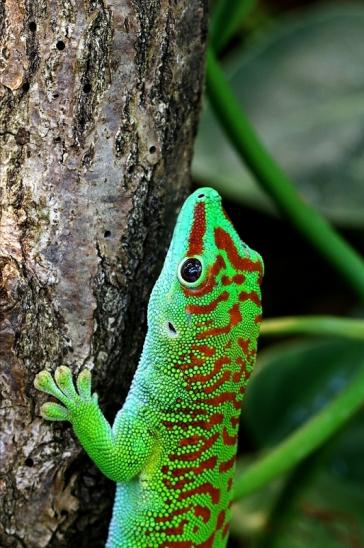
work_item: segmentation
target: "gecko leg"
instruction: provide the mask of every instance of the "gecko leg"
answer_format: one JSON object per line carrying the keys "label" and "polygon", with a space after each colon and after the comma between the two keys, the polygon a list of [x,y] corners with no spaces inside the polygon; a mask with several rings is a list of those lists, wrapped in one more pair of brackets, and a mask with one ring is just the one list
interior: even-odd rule
{"label": "gecko leg", "polygon": [[61,403],[47,402],[41,406],[41,415],[47,420],[65,420],[71,423],[74,431],[81,444],[91,458],[106,476],[115,481],[119,482],[129,480],[140,472],[150,454],[154,440],[151,431],[145,428],[146,421],[137,415],[142,411],[138,408],[133,412],[122,409],[118,414],[112,429],[99,407],[97,395],[91,393],[91,373],[87,370],[83,370],[79,375],[76,383],[77,391],[74,384],[71,371],[67,366],[60,366],[56,370],[53,378],[49,372],[44,370],[37,374],[34,384],[37,389],[54,397]]}

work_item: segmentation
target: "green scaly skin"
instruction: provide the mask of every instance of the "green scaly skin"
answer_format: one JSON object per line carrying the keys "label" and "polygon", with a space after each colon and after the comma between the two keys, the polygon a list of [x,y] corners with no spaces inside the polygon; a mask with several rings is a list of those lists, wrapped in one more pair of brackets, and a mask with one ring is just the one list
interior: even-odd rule
{"label": "green scaly skin", "polygon": [[[177,548],[226,546],[228,536],[239,419],[244,391],[255,361],[258,332],[261,319],[260,284],[263,268],[261,257],[242,242],[222,208],[220,196],[214,189],[204,188],[193,193],[186,201],[180,213],[161,274],[152,292],[148,309],[148,330],[141,358],[126,400],[111,427],[104,417],[98,405],[96,396],[91,394],[91,378],[89,370],[82,370],[77,379],[77,391],[74,386],[70,369],[63,366],[55,371],[55,382],[48,371],[41,371],[35,378],[35,388],[57,397],[61,404],[47,402],[41,407],[42,416],[49,420],[69,420],[83,448],[104,474],[117,483],[115,503],[106,546],[110,548],[166,547]],[[195,282],[191,282],[191,269],[186,273],[181,266],[187,258],[199,258],[202,270]]]}

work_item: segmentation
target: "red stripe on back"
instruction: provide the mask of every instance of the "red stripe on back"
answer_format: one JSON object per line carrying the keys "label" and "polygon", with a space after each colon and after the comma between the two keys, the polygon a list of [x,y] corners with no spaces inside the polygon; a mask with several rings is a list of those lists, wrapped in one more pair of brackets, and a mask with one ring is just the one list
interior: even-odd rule
{"label": "red stripe on back", "polygon": [[203,484],[187,491],[184,491],[179,494],[179,499],[182,500],[187,499],[194,495],[199,494],[207,494],[210,496],[211,500],[214,504],[218,503],[220,499],[220,490],[214,487],[209,481]]}
{"label": "red stripe on back", "polygon": [[206,439],[200,448],[190,453],[177,454],[173,454],[169,455],[170,460],[192,461],[199,458],[206,451],[212,447],[219,437],[219,433],[217,432],[210,437]]}
{"label": "red stripe on back", "polygon": [[221,472],[225,472],[229,470],[234,466],[236,459],[236,455],[233,455],[233,457],[226,461],[222,462],[221,463],[219,466],[219,471]]}
{"label": "red stripe on back", "polygon": [[181,515],[191,510],[193,505],[189,505],[189,506],[181,508],[175,510],[170,512],[167,516],[160,516],[156,517],[155,521],[158,523],[163,523],[171,521],[173,517]]}
{"label": "red stripe on back", "polygon": [[174,469],[171,474],[175,477],[177,477],[189,472],[194,472],[195,474],[199,474],[205,470],[208,469],[212,469],[216,466],[217,460],[217,456],[213,456],[203,461],[197,466],[182,467]]}

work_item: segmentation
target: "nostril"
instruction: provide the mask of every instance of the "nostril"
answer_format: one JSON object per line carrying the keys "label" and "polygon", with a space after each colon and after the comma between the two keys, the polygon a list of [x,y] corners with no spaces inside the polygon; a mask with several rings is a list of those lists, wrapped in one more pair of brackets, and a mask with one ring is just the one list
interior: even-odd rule
{"label": "nostril", "polygon": [[202,198],[206,196],[202,193],[198,195],[198,198]]}
{"label": "nostril", "polygon": [[174,326],[171,322],[168,322],[167,324],[169,332],[171,333],[169,334],[177,335],[177,332]]}

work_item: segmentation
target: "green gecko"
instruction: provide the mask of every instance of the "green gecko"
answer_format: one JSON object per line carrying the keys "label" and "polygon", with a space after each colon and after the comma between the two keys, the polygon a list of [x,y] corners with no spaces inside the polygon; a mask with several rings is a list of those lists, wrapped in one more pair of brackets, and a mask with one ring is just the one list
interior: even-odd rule
{"label": "green gecko", "polygon": [[41,414],[47,420],[68,420],[85,451],[105,475],[117,483],[115,502],[106,547],[111,548],[202,548],[226,546],[231,515],[232,489],[236,456],[239,419],[244,391],[255,361],[261,311],[260,281],[264,270],[261,256],[242,242],[223,209],[219,194],[211,188],[200,188],[188,198],[181,209],[162,271],[152,291],[148,308],[148,329],[142,354],[126,400],[111,427],[99,408],[96,395],[91,393],[91,374],[86,368],[78,375],[75,389],[70,369],[64,366],[56,368],[54,379],[48,371],[40,371],[34,382],[36,388],[57,398],[61,404],[49,402],[42,405]]}

